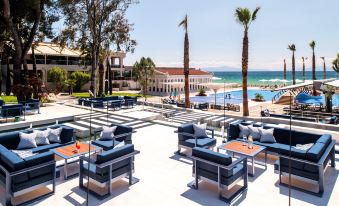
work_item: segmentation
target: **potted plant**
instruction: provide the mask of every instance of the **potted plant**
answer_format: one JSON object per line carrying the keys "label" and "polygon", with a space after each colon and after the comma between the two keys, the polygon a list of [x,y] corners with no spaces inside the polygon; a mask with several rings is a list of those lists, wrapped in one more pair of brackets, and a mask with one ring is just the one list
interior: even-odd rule
{"label": "potted plant", "polygon": [[262,94],[258,93],[256,93],[255,96],[254,100],[253,98],[252,100],[257,102],[261,102],[265,101],[265,100]]}
{"label": "potted plant", "polygon": [[205,92],[204,88],[200,88],[197,95],[195,96],[207,96],[206,91]]}

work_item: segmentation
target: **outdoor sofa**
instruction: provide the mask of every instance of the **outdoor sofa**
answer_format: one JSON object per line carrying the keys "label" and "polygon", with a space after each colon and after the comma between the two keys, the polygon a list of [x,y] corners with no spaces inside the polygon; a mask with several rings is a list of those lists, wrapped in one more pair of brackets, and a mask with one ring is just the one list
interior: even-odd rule
{"label": "outdoor sofa", "polygon": [[123,178],[128,178],[129,182],[129,186],[139,181],[132,176],[134,171],[134,155],[141,153],[134,149],[134,144],[128,144],[123,146],[111,149],[103,152],[97,155],[96,158],[89,158],[84,156],[80,157],[80,163],[79,186],[82,189],[87,189],[83,183],[83,178],[89,177],[91,182],[98,186],[103,188],[107,188],[107,193],[102,195],[98,193],[93,189],[89,188],[90,193],[94,195],[99,198],[104,198],[112,194],[112,182],[119,180]]}
{"label": "outdoor sofa", "polygon": [[[204,180],[208,182],[216,184],[218,188],[219,198],[225,202],[230,203],[237,197],[244,193],[247,189],[248,184],[247,165],[247,161],[246,157],[242,157],[234,160],[233,161],[232,156],[224,154],[219,153],[208,149],[202,148],[194,147],[192,151],[193,167],[193,175],[195,180],[188,184],[188,186],[194,189],[198,189],[199,180]],[[234,193],[228,197],[222,196],[222,190],[227,189],[228,191],[234,187],[240,180],[243,180],[243,185],[238,189]]]}
{"label": "outdoor sofa", "polygon": [[18,116],[22,116],[24,112],[24,105],[22,104],[6,104],[1,107],[1,117],[4,118],[14,117]]}
{"label": "outdoor sofa", "polygon": [[[290,129],[280,128],[272,125],[268,126],[263,125],[264,129],[274,128],[273,135],[275,137],[276,143],[263,143],[259,141],[254,141],[254,144],[265,146],[269,152],[276,154],[280,157],[275,163],[275,170],[279,172],[279,178],[281,185],[286,185],[281,182],[281,177],[282,173],[289,173],[289,160],[290,144],[291,146],[291,174],[295,176],[304,178],[317,182],[319,186],[318,192],[316,193],[304,190],[300,188],[293,188],[321,196],[324,190],[324,171],[330,160],[331,162],[331,167],[335,167],[335,142],[330,134],[325,134],[321,135],[310,132],[303,132],[292,130],[291,133],[291,145],[290,142]],[[255,127],[259,127],[263,124],[239,120],[229,124],[228,140],[241,139],[239,136],[240,131],[239,124],[246,125],[252,125]],[[308,144],[313,142],[313,146],[307,150],[296,149],[296,144]]]}
{"label": "outdoor sofa", "polygon": [[112,149],[117,145],[118,145],[123,142],[125,143],[123,144],[132,144],[132,133],[135,132],[132,127],[128,126],[115,124],[111,124],[110,126],[117,126],[117,127],[114,133],[114,139],[112,140],[102,140],[98,139],[98,135],[100,134],[102,130],[101,128],[97,129],[94,133],[94,141],[91,143],[102,148],[106,151]]}
{"label": "outdoor sofa", "polygon": [[178,149],[177,153],[181,155],[181,148],[187,149],[191,149],[195,147],[206,148],[211,148],[215,147],[216,143],[216,139],[214,137],[214,130],[210,128],[205,129],[210,130],[212,133],[211,137],[207,136],[195,136],[194,133],[193,123],[190,123],[179,126],[176,132],[177,134],[178,132]]}
{"label": "outdoor sofa", "polygon": [[[114,109],[119,108],[116,106],[120,105],[119,109],[120,108],[122,104],[123,105],[128,108],[133,107],[135,104],[136,106],[137,99],[136,97],[122,96],[110,96],[106,97],[88,98],[81,98],[78,100],[78,104],[81,105],[87,106],[91,106],[92,103],[94,108],[102,108],[107,105],[104,103],[109,101],[108,106],[112,106]],[[118,101],[120,101],[120,104],[117,104]]]}
{"label": "outdoor sofa", "polygon": [[[37,147],[32,149],[33,154],[35,155],[24,158],[20,157],[11,150],[16,150],[16,149],[20,141],[19,132],[28,133],[32,132],[32,130],[27,130],[8,132],[0,134],[0,183],[5,186],[6,201],[6,205],[11,205],[11,198],[18,196],[48,185],[52,185],[52,191],[37,198],[41,198],[55,193],[55,179],[57,175],[56,170],[56,165],[54,157],[54,153],[51,149],[74,143],[73,128],[59,125],[54,125],[49,128],[53,128],[63,127],[60,137],[61,143],[53,143]],[[40,128],[36,130],[44,130],[47,128]]]}

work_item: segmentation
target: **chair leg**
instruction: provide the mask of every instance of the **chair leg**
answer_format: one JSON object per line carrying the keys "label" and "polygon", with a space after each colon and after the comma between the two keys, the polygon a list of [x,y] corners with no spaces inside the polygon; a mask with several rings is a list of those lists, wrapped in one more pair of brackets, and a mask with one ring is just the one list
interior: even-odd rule
{"label": "chair leg", "polygon": [[323,194],[324,190],[324,174],[323,167],[321,166],[319,166],[319,182],[318,180],[319,184],[319,192],[317,192],[321,195]]}
{"label": "chair leg", "polygon": [[5,193],[6,197],[5,198],[6,206],[12,206],[11,199],[12,198],[11,191],[11,177],[8,175],[6,175],[6,187],[5,185],[6,189],[5,187],[6,191],[6,195]]}
{"label": "chair leg", "polygon": [[334,146],[331,152],[332,153],[331,158],[331,167],[333,167],[334,169],[335,165],[335,148]]}

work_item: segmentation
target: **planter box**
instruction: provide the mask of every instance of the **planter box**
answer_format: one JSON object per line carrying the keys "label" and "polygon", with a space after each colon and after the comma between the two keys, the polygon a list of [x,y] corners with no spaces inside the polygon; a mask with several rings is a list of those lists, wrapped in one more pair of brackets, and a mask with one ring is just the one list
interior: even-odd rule
{"label": "planter box", "polygon": [[125,91],[129,90],[129,87],[121,87],[121,91]]}
{"label": "planter box", "polygon": [[120,91],[119,88],[112,88],[113,91]]}

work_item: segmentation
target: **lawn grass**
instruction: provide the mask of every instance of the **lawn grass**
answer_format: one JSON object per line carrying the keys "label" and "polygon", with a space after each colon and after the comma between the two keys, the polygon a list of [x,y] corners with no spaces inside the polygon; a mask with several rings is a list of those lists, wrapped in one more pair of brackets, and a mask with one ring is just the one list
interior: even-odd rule
{"label": "lawn grass", "polygon": [[[141,94],[129,93],[125,93],[117,92],[119,93],[114,93],[111,95],[105,95],[108,96],[123,96],[138,97],[142,97],[142,95]],[[71,96],[79,98],[89,98],[90,96],[91,95],[87,92],[80,92],[76,93],[73,93]],[[146,96],[150,97],[149,95]]]}
{"label": "lawn grass", "polygon": [[12,95],[9,96],[3,95],[2,94],[1,98],[6,104],[9,103],[17,103],[17,97]]}

